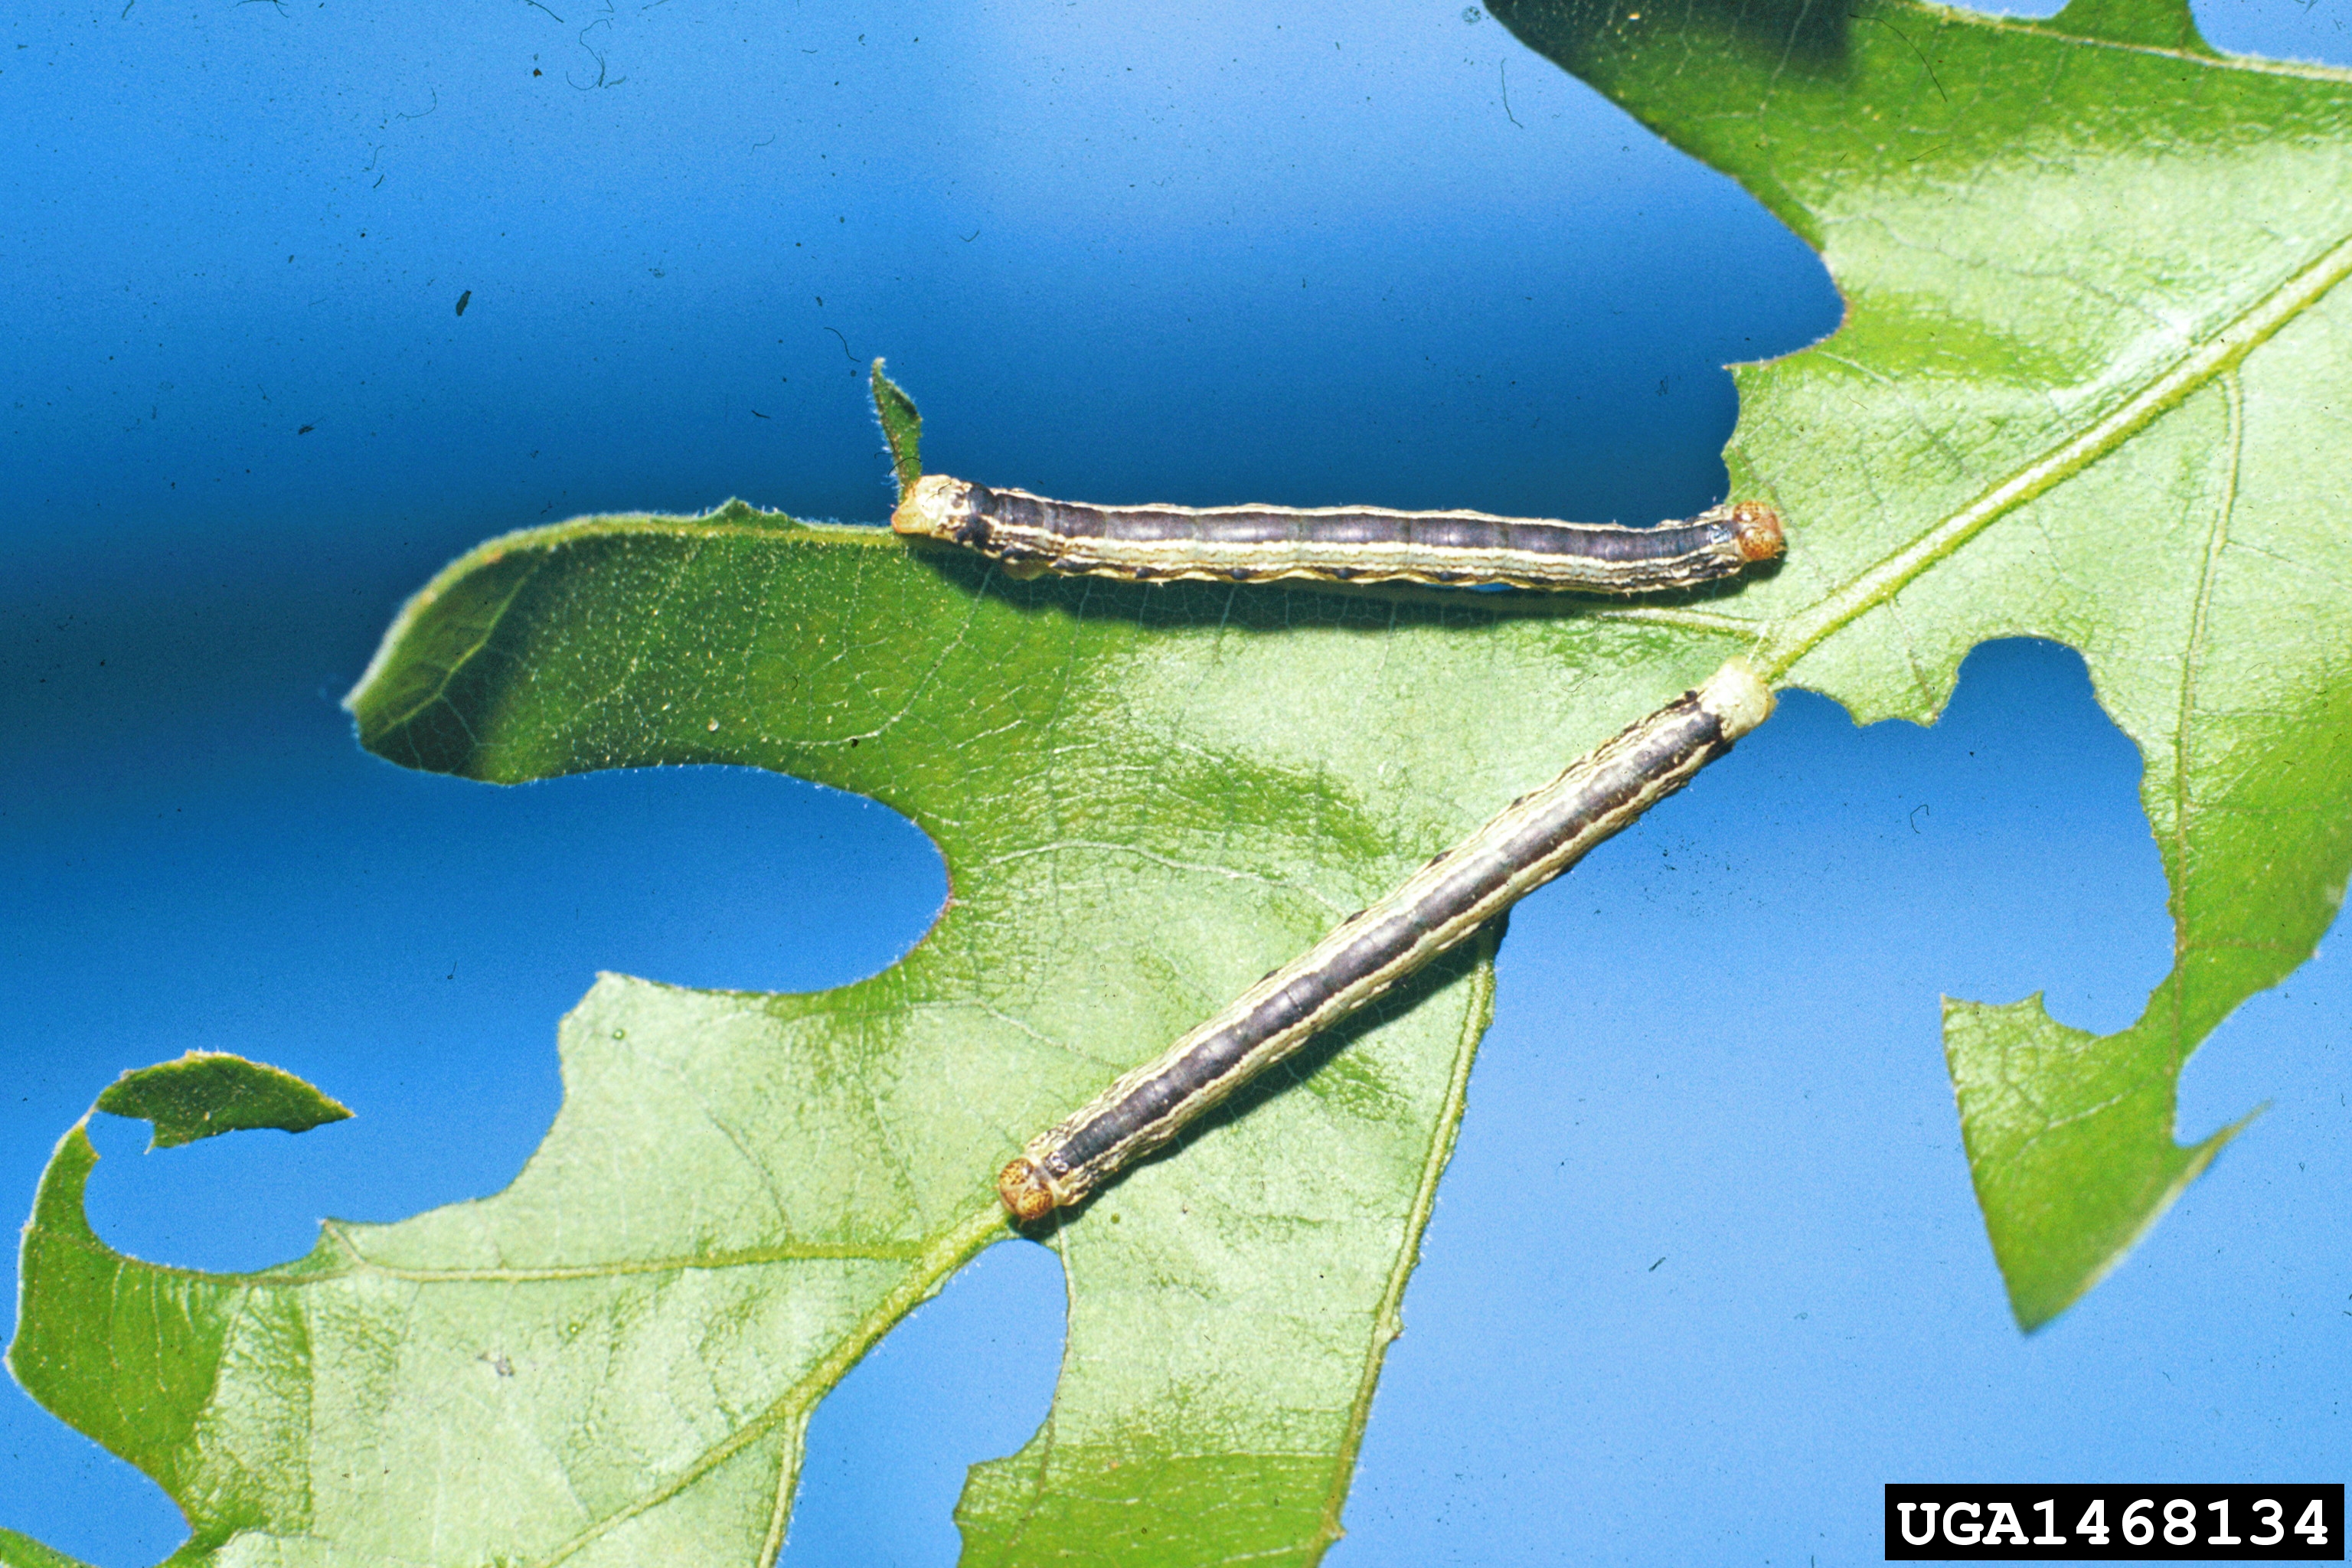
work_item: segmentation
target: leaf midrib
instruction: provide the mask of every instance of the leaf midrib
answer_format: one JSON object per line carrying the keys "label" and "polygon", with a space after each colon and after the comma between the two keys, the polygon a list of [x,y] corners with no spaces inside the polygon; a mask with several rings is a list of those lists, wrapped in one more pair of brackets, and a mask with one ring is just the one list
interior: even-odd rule
{"label": "leaf midrib", "polygon": [[334,1276],[294,1274],[282,1269],[246,1277],[261,1282],[304,1282],[357,1272],[421,1283],[525,1283],[604,1279],[651,1273],[705,1271],[781,1263],[829,1260],[908,1262],[923,1257],[929,1244],[919,1241],[901,1243],[794,1243],[633,1259],[611,1259],[564,1265],[434,1268],[391,1265],[370,1257],[341,1224],[331,1220],[321,1226],[345,1251],[351,1265]]}
{"label": "leaf midrib", "polygon": [[1892,598],[1898,591],[2001,518],[2081,472],[2240,363],[2352,272],[2352,236],[2347,236],[2255,301],[2218,332],[2192,347],[2109,414],[2018,469],[1800,613],[1766,629],[1751,657],[1768,685],[1778,685],[1801,658],[1862,615]]}

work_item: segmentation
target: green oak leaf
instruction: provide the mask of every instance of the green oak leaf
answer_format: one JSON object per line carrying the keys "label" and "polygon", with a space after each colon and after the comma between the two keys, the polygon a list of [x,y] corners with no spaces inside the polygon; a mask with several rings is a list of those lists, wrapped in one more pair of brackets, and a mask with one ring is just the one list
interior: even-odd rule
{"label": "green oak leaf", "polygon": [[2200,40],[2185,0],[2078,0],[2046,24],[1992,18],[1933,6],[1495,0],[1496,17],[1672,141],[1738,178],[1821,250],[1849,307],[1840,331],[1810,351],[1737,371],[1743,416],[1727,455],[1735,493],[1777,499],[1797,542],[1780,575],[1721,607],[1754,631],[1775,676],[1842,700],[1858,719],[1934,719],[1971,646],[1993,637],[2042,636],[2083,652],[2101,703],[2146,760],[2142,795],[2169,883],[2176,964],[2131,1029],[2100,1039],[2057,1026],[2039,1006],[1948,1010],[1947,1046],[1978,1195],[2019,1322],[2038,1328],[2105,1274],[2238,1128],[2175,1144],[2175,1079],[2189,1055],[2233,1008],[2301,963],[2336,913],[2352,864],[2352,300],[2334,287],[2352,267],[2352,75],[2217,55]]}
{"label": "green oak leaf", "polygon": [[[506,1193],[389,1226],[330,1225],[309,1258],[251,1277],[190,1276],[105,1252],[79,1217],[87,1156],[59,1158],[28,1239],[26,1327],[144,1355],[154,1439],[131,1452],[191,1512],[191,1560],[605,1563],[759,1559],[782,1540],[809,1412],[861,1352],[984,1246],[1010,1237],[992,1181],[1019,1143],[1612,729],[1709,674],[1738,639],[1646,612],[1483,595],[1011,582],[960,551],[917,552],[881,529],[804,526],[737,504],[704,519],[598,518],[491,542],[453,565],[408,606],[352,701],[369,746],[404,763],[503,782],[659,762],[747,763],[866,793],[909,815],[945,853],[954,895],[937,925],[903,963],[862,984],[812,996],[705,993],[607,976],[562,1027],[565,1102],[544,1144]],[[961,1513],[975,1558],[1026,1563],[1075,1541],[1128,1561],[1189,1560],[1198,1542],[1282,1561],[1312,1559],[1333,1536],[1379,1365],[1452,1138],[1491,993],[1490,941],[1461,951],[1089,1205],[1053,1235],[1072,1286],[1064,1383],[1050,1428],[1026,1452],[977,1475]],[[44,1402],[121,1447],[100,1389],[43,1385]],[[42,1264],[53,1250],[92,1272],[85,1289]]]}
{"label": "green oak leaf", "polygon": [[[2191,1045],[2309,951],[2352,864],[2341,782],[2352,741],[2340,513],[2344,307],[2327,291],[2352,262],[2343,79],[2213,58],[2175,4],[2094,5],[2038,26],[1913,5],[1496,5],[1519,35],[1754,189],[1824,250],[1852,310],[1828,344],[1743,374],[1734,491],[1780,504],[1793,544],[1780,574],[1683,603],[1619,607],[1533,595],[1008,580],[980,560],[731,505],[704,518],[593,518],[492,542],[453,564],[406,607],[352,700],[366,745],[404,765],[502,782],[651,763],[749,763],[872,795],[910,816],[946,856],[953,896],[906,962],[862,984],[809,996],[696,992],[608,975],[562,1024],[565,1103],[543,1146],[506,1193],[389,1226],[330,1225],[307,1259],[255,1276],[202,1276],[120,1258],[82,1220],[88,1142],[61,1144],[27,1235],[22,1347],[80,1338],[93,1361],[42,1384],[44,1402],[159,1477],[192,1516],[191,1563],[766,1561],[782,1539],[808,1413],[861,1352],[1005,1228],[990,1183],[1017,1145],[1605,734],[1740,653],[1871,718],[1931,718],[1974,642],[2031,633],[2082,647],[2108,709],[2142,746],[2181,941],[2179,965],[2132,1032],[2093,1040],[2019,1009],[1954,1009],[1948,1033],[1977,1183],[2021,1321],[2039,1322],[2089,1284],[2211,1154],[2171,1142],[2173,1078]],[[1491,991],[1490,944],[1447,962],[1061,1224],[1068,1343],[1052,1417],[1021,1454],[975,1468],[958,1515],[972,1562],[1313,1562],[1335,1534],[1367,1408],[1454,1127]]]}

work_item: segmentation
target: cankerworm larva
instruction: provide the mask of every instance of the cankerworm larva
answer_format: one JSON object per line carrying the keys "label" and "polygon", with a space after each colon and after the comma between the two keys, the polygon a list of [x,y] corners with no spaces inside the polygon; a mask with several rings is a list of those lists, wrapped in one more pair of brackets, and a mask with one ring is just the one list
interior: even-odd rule
{"label": "cankerworm larva", "polygon": [[1517,800],[1465,840],[1430,861],[1387,898],[1348,919],[1299,958],[1269,974],[1221,1012],[1186,1034],[1157,1059],[1126,1073],[1089,1104],[1031,1142],[999,1174],[999,1194],[1015,1217],[1026,1224],[1084,1198],[1247,1081],[1467,936],[1521,898],[1555,878],[1692,777],[1770,714],[1774,699],[1753,670],[1735,658],[1705,683],[1635,722],[1570,765],[1550,784]]}
{"label": "cankerworm larva", "polygon": [[1357,582],[1399,580],[1444,584],[1494,584],[1615,595],[1671,591],[1718,580],[1781,553],[1785,539],[1778,511],[1758,501],[1719,506],[1689,520],[1648,528],[1505,518],[1467,510],[1410,512],[1367,507],[1293,509],[1257,505],[1200,509],[1164,505],[1110,507],[1059,501],[931,473],[908,487],[891,520],[898,532],[961,544],[1000,560],[1017,577],[1050,571],[1143,581],[1186,579],[1250,582],[1291,578]]}

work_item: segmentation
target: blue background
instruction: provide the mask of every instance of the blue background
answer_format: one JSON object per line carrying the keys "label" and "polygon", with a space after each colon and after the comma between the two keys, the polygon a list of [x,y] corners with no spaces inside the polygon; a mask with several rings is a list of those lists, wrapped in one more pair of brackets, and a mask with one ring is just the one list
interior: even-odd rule
{"label": "blue background", "polygon": [[[793,781],[716,769],[593,776],[506,791],[404,773],[359,753],[338,706],[400,598],[481,536],[594,510],[701,510],[731,494],[807,516],[879,520],[889,493],[858,374],[881,353],[924,406],[933,466],[1076,497],[1423,505],[1647,521],[1717,500],[1736,400],[1723,362],[1786,353],[1832,330],[1839,305],[1818,260],[1733,185],[1669,150],[1460,2],[1114,5],[135,0],[10,8],[0,45],[0,1210],[24,1211],[51,1144],[117,1072],[196,1047],[241,1051],[306,1075],[361,1113],[309,1136],[245,1135],[142,1157],[143,1127],[100,1117],[92,1215],[111,1243],[172,1263],[246,1268],[305,1252],[320,1215],[384,1220],[502,1186],[556,1110],[555,1022],[602,968],[713,987],[822,988],[883,968],[920,936],[944,893],[937,854],[891,812]],[[1724,765],[1515,915],[1498,1006],[1332,1563],[1872,1562],[1886,1479],[2343,1479],[2352,1352],[2352,967],[2330,951],[2229,1021],[2184,1077],[2182,1135],[2273,1106],[2104,1286],[2033,1340],[2013,1330],[1971,1195],[1939,1045],[1937,994],[2002,1002],[2044,988],[2059,1019],[2105,1032],[2132,1020],[2170,950],[2134,752],[2095,708],[2079,659],[2044,644],[1980,649],[1941,725],[1855,727],[1801,694]],[[789,1563],[947,1563],[963,1465],[1017,1447],[1046,1409],[1059,1342],[1003,1332],[1061,1316],[1052,1255],[1020,1242],[993,1248],[860,1365],[818,1413]],[[160,1490],[0,1386],[0,1521],[110,1568],[160,1559],[184,1533]],[[2352,60],[2345,0],[2220,0],[2200,16],[2224,48]]]}

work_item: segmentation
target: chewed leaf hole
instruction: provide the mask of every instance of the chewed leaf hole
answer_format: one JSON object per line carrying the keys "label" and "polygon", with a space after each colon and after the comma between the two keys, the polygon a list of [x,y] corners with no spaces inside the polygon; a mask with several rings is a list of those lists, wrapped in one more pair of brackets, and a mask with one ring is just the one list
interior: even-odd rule
{"label": "chewed leaf hole", "polygon": [[[539,1145],[559,1102],[555,1024],[604,970],[715,990],[825,991],[881,972],[914,946],[945,901],[945,870],[937,850],[906,817],[869,800],[752,769],[701,767],[580,775],[513,789],[404,774],[354,758],[358,789],[319,803],[351,837],[331,856],[291,830],[222,843],[217,894],[252,912],[236,931],[177,932],[164,967],[141,973],[197,1003],[154,1011],[115,1066],[142,1068],[192,1047],[270,1062],[349,1108],[353,1119],[290,1137],[277,1131],[200,1137],[203,1105],[166,1091],[187,1076],[138,1074],[146,1100],[110,1089],[105,1109],[158,1115],[187,1146],[147,1152],[148,1123],[94,1115],[90,1132],[102,1156],[88,1189],[89,1222],[109,1246],[150,1261],[226,1272],[263,1268],[309,1253],[323,1216],[383,1222],[501,1189]],[[237,997],[205,999],[205,974],[233,976]]]}
{"label": "chewed leaf hole", "polygon": [[1047,1415],[1066,1338],[1066,1286],[1058,1258],[1044,1245],[1016,1240],[990,1247],[899,1325],[826,1396],[811,1419],[800,1489],[782,1568],[861,1568],[876,1563],[948,1565],[957,1562],[961,1538],[950,1516],[971,1464],[1012,1453],[1028,1440]]}

